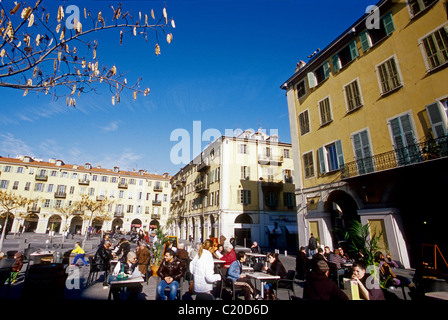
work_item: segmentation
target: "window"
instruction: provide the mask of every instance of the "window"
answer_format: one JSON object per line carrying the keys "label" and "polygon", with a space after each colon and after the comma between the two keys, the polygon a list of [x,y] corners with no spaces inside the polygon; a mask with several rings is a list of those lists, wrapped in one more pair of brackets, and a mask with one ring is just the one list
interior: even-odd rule
{"label": "window", "polygon": [[369,138],[369,134],[367,130],[363,130],[363,131],[356,133],[352,135],[352,140],[354,148],[355,156],[356,161],[359,174],[369,173],[374,171],[374,167],[371,150]]}
{"label": "window", "polygon": [[340,169],[344,164],[344,159],[341,140],[334,141],[335,142],[325,146],[318,149],[318,153],[320,173],[322,174],[328,172],[334,171]]}
{"label": "window", "polygon": [[284,158],[290,158],[290,151],[289,149],[285,149],[284,148],[283,153]]}
{"label": "window", "polygon": [[412,123],[411,118],[409,114],[405,114],[389,120],[389,124],[394,143],[394,146],[399,165],[403,165],[411,163],[420,161],[420,153],[417,145],[416,144],[416,140]]}
{"label": "window", "polygon": [[36,183],[34,187],[34,191],[41,192],[45,191],[44,190],[44,184],[42,183]]}
{"label": "window", "polygon": [[0,189],[7,189],[9,184],[9,181],[7,180],[1,180],[0,183]]}
{"label": "window", "polygon": [[316,86],[328,78],[330,75],[331,70],[330,69],[330,63],[326,60],[324,63],[313,72],[308,73],[307,75],[308,79],[309,87],[312,88]]}
{"label": "window", "polygon": [[377,72],[379,77],[381,93],[386,94],[402,86],[401,79],[398,70],[396,62],[394,57],[381,64],[377,68]]}
{"label": "window", "polygon": [[309,111],[308,113],[308,110],[305,110],[305,111],[299,114],[299,122],[301,135],[303,135],[309,132],[310,132]]}
{"label": "window", "polygon": [[277,194],[273,192],[268,191],[265,195],[265,200],[266,206],[271,207],[276,207],[278,203]]}
{"label": "window", "polygon": [[21,173],[19,174],[23,173],[23,169],[25,168],[21,167],[17,167],[17,173]]}
{"label": "window", "polygon": [[437,1],[438,0],[408,0],[408,4],[410,13],[411,14],[411,18],[415,16],[419,13],[421,12]]}
{"label": "window", "polygon": [[249,190],[238,190],[238,196],[240,203],[240,204],[247,205],[251,203],[251,191]]}
{"label": "window", "polygon": [[345,96],[347,105],[348,112],[352,111],[362,106],[363,104],[359,88],[359,84],[357,79],[344,87]]}
{"label": "window", "polygon": [[108,182],[108,177],[106,176],[102,176],[101,179],[102,182]]}
{"label": "window", "polygon": [[249,180],[250,178],[250,167],[246,166],[241,166],[241,180]]}
{"label": "window", "polygon": [[297,95],[299,99],[304,96],[306,95],[306,90],[305,81],[303,80],[297,84],[296,88],[297,92]]}
{"label": "window", "polygon": [[427,113],[431,123],[433,134],[435,138],[439,138],[444,136],[448,134],[448,129],[447,131],[448,123],[448,98],[446,98],[426,106]]}
{"label": "window", "polygon": [[284,169],[283,172],[283,181],[286,183],[292,183],[293,181],[292,174],[292,170],[288,169]]}
{"label": "window", "polygon": [[357,45],[355,40],[351,41],[353,42],[350,42],[348,46],[347,46],[336,54],[332,56],[332,60],[334,71],[337,72],[346,65],[357,57],[359,56]]}
{"label": "window", "polygon": [[13,188],[11,189],[15,190],[18,190],[19,182],[20,181],[14,181]]}
{"label": "window", "polygon": [[314,167],[313,154],[312,152],[308,152],[303,155],[304,170],[305,178],[309,178],[314,176]]}
{"label": "window", "polygon": [[30,182],[26,182],[24,190],[27,191],[31,190],[30,189],[31,183]]}
{"label": "window", "polygon": [[248,154],[247,145],[245,144],[240,144],[239,153],[242,154]]}
{"label": "window", "polygon": [[379,28],[372,28],[364,31],[360,33],[359,38],[363,52],[365,52],[371,47],[389,35],[395,30],[395,26],[393,20],[392,14],[388,13],[382,17],[380,23]]}
{"label": "window", "polygon": [[319,102],[319,109],[321,120],[321,126],[325,125],[331,122],[332,120],[331,109],[330,105],[330,101],[329,97],[327,97]]}
{"label": "window", "polygon": [[420,45],[423,45],[425,62],[428,70],[431,70],[447,62],[448,60],[448,33],[446,27],[442,27],[428,36],[421,40]]}
{"label": "window", "polygon": [[290,208],[294,207],[294,193],[290,192],[284,192],[283,194],[284,206]]}

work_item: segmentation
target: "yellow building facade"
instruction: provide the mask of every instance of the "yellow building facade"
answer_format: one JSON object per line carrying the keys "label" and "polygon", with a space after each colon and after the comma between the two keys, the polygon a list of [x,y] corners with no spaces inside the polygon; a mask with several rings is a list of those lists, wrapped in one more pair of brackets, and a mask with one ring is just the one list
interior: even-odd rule
{"label": "yellow building facade", "polygon": [[[94,219],[92,225],[95,230],[114,231],[118,228],[125,232],[135,229],[149,230],[159,225],[164,227],[168,220],[171,189],[170,176],[166,173],[162,175],[152,174],[142,170],[125,171],[118,168],[107,169],[100,166],[95,167],[88,163],[82,166],[78,165],[65,164],[62,160],[50,159],[48,162],[26,156],[15,158],[0,157],[0,190],[17,194],[26,198],[36,200],[35,205],[24,208],[19,208],[13,212],[8,222],[8,231],[14,233],[21,229],[25,232],[45,233],[51,231],[57,234],[67,231],[84,233],[88,227],[88,218],[81,212],[70,210],[69,216],[60,212],[65,209],[73,209],[73,204],[81,199],[81,195],[88,195],[93,199],[100,200],[106,198],[112,202],[103,218]],[[0,221],[3,227],[5,221],[5,216]]]}
{"label": "yellow building facade", "polygon": [[[418,229],[417,214],[402,195],[397,197],[400,188],[405,194],[413,186],[409,194],[415,194],[426,183],[423,172],[435,172],[446,163],[446,146],[448,103],[448,39],[447,9],[443,1],[381,1],[308,62],[299,62],[295,72],[281,87],[286,90],[291,128],[291,134],[295,164],[299,230],[299,243],[306,246],[310,233],[317,234],[322,245],[334,246],[343,238],[334,229],[345,229],[353,218],[371,225],[371,233],[383,231],[383,250],[388,251],[405,266],[409,267],[410,261],[418,257],[409,258],[409,242],[415,252],[426,236],[417,239],[409,234]],[[431,211],[433,225],[441,222],[437,204],[429,208],[422,203],[419,208]],[[424,193],[433,197],[439,194],[440,190]],[[428,241],[436,242],[437,238],[429,237]]]}
{"label": "yellow building facade", "polygon": [[279,142],[277,136],[258,131],[247,130],[236,136],[222,136],[207,146],[204,151],[171,178],[173,194],[170,213],[173,223],[170,232],[184,239],[206,239],[223,235],[229,240],[234,236],[238,244],[248,246],[255,240],[262,246],[275,246],[281,248],[294,247],[297,236],[297,224],[295,211],[293,175],[293,162],[290,144]]}

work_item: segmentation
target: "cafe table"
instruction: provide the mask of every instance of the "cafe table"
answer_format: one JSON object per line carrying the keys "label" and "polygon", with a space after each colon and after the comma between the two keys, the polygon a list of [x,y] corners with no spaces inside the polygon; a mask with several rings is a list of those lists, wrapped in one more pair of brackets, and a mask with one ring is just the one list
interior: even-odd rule
{"label": "cafe table", "polygon": [[219,269],[223,267],[223,266],[226,262],[226,261],[213,258],[215,259],[213,259],[214,263],[214,269],[216,273],[219,273]]}
{"label": "cafe table", "polygon": [[267,281],[273,280],[278,281],[279,278],[280,280],[280,276],[276,275],[271,275],[267,273],[261,272],[249,272],[251,273],[246,273],[246,276],[254,279],[260,281],[261,289],[260,287],[261,296],[264,300],[264,287]]}
{"label": "cafe table", "polygon": [[250,253],[246,253],[246,256],[254,263],[258,262],[259,259],[266,259],[266,254],[255,253],[249,252]]}
{"label": "cafe table", "polygon": [[115,290],[120,291],[123,287],[126,291],[128,287],[129,286],[135,284],[141,283],[145,282],[143,276],[139,275],[133,276],[132,275],[124,279],[119,279],[118,277],[114,275],[110,275],[109,278],[109,282],[110,288],[108,298],[108,300],[111,300],[112,296],[112,292]]}
{"label": "cafe table", "polygon": [[54,251],[48,250],[39,250],[30,254],[30,256],[33,260],[34,265],[35,264],[38,264],[42,262],[42,258],[48,258],[53,257]]}

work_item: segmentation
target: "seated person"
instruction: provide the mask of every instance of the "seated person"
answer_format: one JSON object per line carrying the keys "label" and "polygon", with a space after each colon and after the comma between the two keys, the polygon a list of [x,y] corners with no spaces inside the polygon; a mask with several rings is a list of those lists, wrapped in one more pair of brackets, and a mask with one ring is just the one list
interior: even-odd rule
{"label": "seated person", "polygon": [[224,248],[225,252],[223,256],[220,260],[223,260],[227,262],[225,262],[223,267],[225,268],[229,268],[232,263],[237,260],[236,254],[233,247],[231,243],[226,242],[224,245]]}
{"label": "seated person", "polygon": [[366,266],[364,262],[360,261],[353,264],[353,272],[352,279],[358,286],[361,299],[370,300],[385,300],[385,298],[379,283],[379,279],[367,279],[372,276],[366,274]]}
{"label": "seated person", "polygon": [[381,252],[376,252],[374,258],[375,256],[375,262],[379,263],[380,275],[382,280],[385,281],[385,287],[405,286],[409,288],[411,292],[411,295],[415,293],[416,288],[414,284],[409,278],[402,276],[397,275],[392,271],[392,267],[386,262],[384,254]]}
{"label": "seated person", "polygon": [[303,245],[299,248],[299,252],[296,258],[296,270],[298,279],[303,280],[305,280],[308,275],[310,267],[310,261],[306,253],[306,249]]}
{"label": "seated person", "polygon": [[261,247],[259,247],[258,243],[255,241],[254,241],[251,247],[251,252],[253,253],[257,253],[262,254],[262,251]]}
{"label": "seated person", "polygon": [[[129,276],[142,276],[142,275],[138,268],[137,255],[135,252],[131,251],[126,255],[126,259],[123,263],[123,260],[119,260],[113,271],[111,275],[118,276],[122,272]],[[125,285],[129,294],[129,300],[137,300],[138,294],[142,291],[143,287],[140,283],[133,283]],[[112,293],[114,300],[119,300],[119,296],[120,288],[116,288],[112,287]]]}
{"label": "seated person", "polygon": [[242,264],[246,261],[247,257],[244,251],[239,251],[237,255],[237,259],[230,264],[227,274],[227,278],[233,280],[235,286],[239,286],[243,287],[244,297],[245,295],[245,300],[251,300],[252,298],[259,299],[259,294],[257,294],[253,285],[251,282],[242,271]]}
{"label": "seated person", "polygon": [[[268,262],[270,263],[270,267],[269,268],[265,266],[263,268],[268,274],[280,276],[281,279],[286,279],[287,277],[287,273],[285,268],[282,262],[278,259],[278,255],[274,253],[270,253],[268,256]],[[265,294],[267,300],[275,300],[276,298],[272,291],[272,283],[267,282],[264,288],[265,288],[266,292],[266,296]]]}
{"label": "seated person", "polygon": [[329,272],[329,268],[327,262],[324,260],[320,260],[316,262],[315,267],[310,274],[306,281],[303,293],[303,298],[310,300],[349,300],[348,296],[342,291],[338,288],[335,282],[328,278]]}
{"label": "seated person", "polygon": [[330,253],[328,260],[328,261],[336,264],[338,271],[338,273],[339,275],[343,275],[345,273],[345,269],[342,268],[342,264],[344,264],[348,261],[346,259],[339,254],[339,249],[335,249],[334,252],[335,253]]}
{"label": "seated person", "polygon": [[218,259],[221,259],[223,257],[224,253],[224,248],[223,244],[219,244],[218,243],[217,248],[213,253],[213,256]]}
{"label": "seated person", "polygon": [[[180,279],[184,275],[185,269],[184,265],[171,249],[167,249],[163,260],[157,272],[157,273],[161,280],[157,287],[157,293],[161,300],[175,300],[176,297]],[[170,293],[168,297],[165,295],[165,290],[168,286],[170,289]]]}

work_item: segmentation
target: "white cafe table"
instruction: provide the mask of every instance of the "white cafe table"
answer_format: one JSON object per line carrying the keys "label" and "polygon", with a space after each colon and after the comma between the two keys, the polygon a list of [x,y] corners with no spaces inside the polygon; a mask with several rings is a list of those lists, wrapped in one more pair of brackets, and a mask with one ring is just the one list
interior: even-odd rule
{"label": "white cafe table", "polygon": [[267,281],[270,280],[276,280],[280,279],[280,276],[276,275],[271,275],[267,273],[261,272],[253,272],[251,273],[247,273],[246,276],[260,281],[261,286],[260,290],[261,294],[261,297],[264,298],[264,287]]}
{"label": "white cafe table", "polygon": [[109,291],[108,300],[111,300],[112,293],[113,289],[127,288],[128,285],[139,283],[143,283],[144,281],[143,276],[129,276],[128,278],[124,279],[118,279],[117,276],[111,275],[109,277],[110,290]]}
{"label": "white cafe table", "polygon": [[30,257],[33,258],[33,262],[34,264],[38,264],[41,263],[42,258],[49,257],[53,257],[54,251],[46,250],[40,250],[30,254]]}

